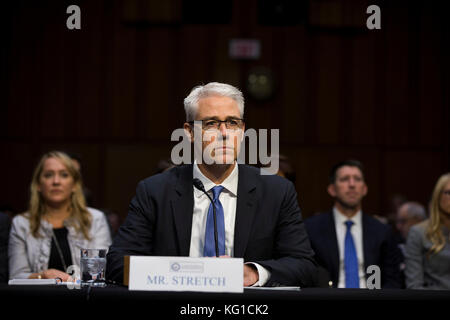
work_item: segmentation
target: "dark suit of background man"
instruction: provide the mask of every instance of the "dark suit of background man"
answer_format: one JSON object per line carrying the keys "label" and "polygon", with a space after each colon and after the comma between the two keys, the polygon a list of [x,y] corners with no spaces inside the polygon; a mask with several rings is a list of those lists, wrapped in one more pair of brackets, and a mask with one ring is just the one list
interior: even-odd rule
{"label": "dark suit of background man", "polygon": [[[364,178],[362,164],[355,160],[349,160],[336,164],[331,171],[328,192],[335,200],[333,209],[329,212],[317,215],[305,220],[305,224],[316,259],[320,267],[321,283],[327,283],[331,280],[331,286],[340,288],[351,287],[366,288],[366,270],[369,265],[377,265],[381,269],[381,288],[401,288],[401,277],[399,269],[402,260],[402,256],[392,237],[390,227],[362,212],[361,201],[368,191]],[[355,270],[351,269],[353,252],[355,255]],[[351,277],[355,280],[352,285]]]}
{"label": "dark suit of background man", "polygon": [[116,236],[108,254],[107,278],[118,281],[123,281],[123,255],[187,256],[198,257],[207,255],[207,246],[214,246],[214,240],[205,241],[208,227],[210,204],[207,196],[193,186],[193,179],[197,178],[203,183],[205,190],[215,197],[210,189],[220,185],[218,198],[223,209],[223,217],[218,216],[220,255],[244,258],[244,281],[244,285],[274,286],[287,285],[312,286],[316,280],[317,268],[302,219],[293,183],[276,175],[261,175],[260,170],[246,165],[236,164],[240,143],[245,127],[243,119],[244,103],[242,93],[233,86],[217,83],[211,83],[194,88],[184,102],[187,121],[183,127],[190,139],[194,141],[194,126],[202,134],[202,143],[193,145],[204,155],[202,164],[197,158],[194,164],[179,166],[141,181],[138,185],[135,197],[131,201],[127,218]]}
{"label": "dark suit of background man", "polygon": [[8,215],[0,212],[0,283],[6,283],[8,280],[8,244],[10,225],[10,219]]}

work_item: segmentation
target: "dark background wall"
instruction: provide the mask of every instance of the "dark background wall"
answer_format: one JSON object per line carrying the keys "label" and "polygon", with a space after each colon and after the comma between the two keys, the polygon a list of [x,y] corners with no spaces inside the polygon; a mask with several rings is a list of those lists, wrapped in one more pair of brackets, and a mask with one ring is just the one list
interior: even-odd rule
{"label": "dark background wall", "polygon": [[[389,214],[391,197],[398,193],[426,205],[437,177],[450,170],[449,149],[449,37],[444,8],[436,1],[298,1],[295,5],[287,1],[214,1],[207,2],[174,0],[158,1],[91,0],[87,1],[19,1],[3,4],[1,61],[0,132],[0,205],[8,204],[18,212],[26,209],[32,170],[41,154],[52,149],[70,150],[82,154],[84,181],[93,193],[95,207],[112,209],[124,217],[138,181],[152,174],[158,161],[171,155],[171,131],[182,126],[184,115],[182,101],[193,86],[211,81],[227,82],[243,89],[247,99],[245,115],[248,128],[280,128],[280,151],[291,159],[297,174],[296,188],[305,217],[330,207],[332,201],[326,193],[327,177],[332,164],[346,158],[357,158],[366,165],[369,193],[364,202],[365,211],[381,215]],[[267,67],[274,75],[275,91],[271,99],[262,102],[251,98],[246,89],[247,76],[254,67]],[[235,60],[228,56],[228,41],[234,38],[249,38],[261,40],[261,57],[256,60]],[[67,30],[66,7],[75,3],[81,7],[81,30]],[[372,3],[381,7],[382,30],[368,30],[366,9]]]}

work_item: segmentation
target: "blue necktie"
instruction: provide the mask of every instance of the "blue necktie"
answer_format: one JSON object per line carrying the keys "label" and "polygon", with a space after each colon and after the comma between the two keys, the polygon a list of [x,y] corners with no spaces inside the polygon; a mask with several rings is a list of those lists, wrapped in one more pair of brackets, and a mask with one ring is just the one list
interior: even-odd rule
{"label": "blue necktie", "polygon": [[[222,205],[219,199],[219,196],[224,187],[222,186],[216,186],[212,188],[213,196],[213,202],[216,208],[216,213],[217,229],[218,239],[219,255],[225,255],[225,235],[224,214]],[[214,227],[213,208],[211,203],[208,212],[206,226],[205,237],[204,252],[204,256],[216,256],[215,248],[214,231]]]}
{"label": "blue necktie", "polygon": [[354,241],[350,230],[353,224],[353,222],[349,220],[345,222],[347,229],[345,239],[344,266],[345,268],[345,278],[346,288],[359,288],[358,262]]}

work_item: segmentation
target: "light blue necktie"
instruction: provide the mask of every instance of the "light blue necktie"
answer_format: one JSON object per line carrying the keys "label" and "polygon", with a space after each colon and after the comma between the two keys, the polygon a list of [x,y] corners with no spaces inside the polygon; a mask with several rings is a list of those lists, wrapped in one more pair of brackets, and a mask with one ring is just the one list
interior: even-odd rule
{"label": "light blue necktie", "polygon": [[349,220],[345,222],[347,228],[345,238],[344,264],[345,270],[345,278],[346,288],[359,288],[358,262],[354,241],[350,230],[353,224],[353,222]]}
{"label": "light blue necktie", "polygon": [[[225,235],[224,214],[222,205],[219,199],[219,196],[222,191],[224,187],[222,186],[216,186],[212,188],[213,196],[213,202],[216,208],[216,213],[217,229],[218,239],[219,255],[225,255]],[[205,237],[204,252],[204,256],[216,256],[215,248],[214,231],[214,227],[213,208],[211,203],[208,212],[206,226]]]}

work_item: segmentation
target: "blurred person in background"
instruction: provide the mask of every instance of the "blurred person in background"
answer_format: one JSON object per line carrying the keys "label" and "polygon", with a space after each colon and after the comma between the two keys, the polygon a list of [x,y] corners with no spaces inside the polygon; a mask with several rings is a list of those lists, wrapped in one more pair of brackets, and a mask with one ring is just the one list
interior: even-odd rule
{"label": "blurred person in background", "polygon": [[166,171],[174,167],[175,167],[175,165],[170,158],[166,158],[168,159],[160,159],[158,163],[155,170],[155,174],[161,173]]}
{"label": "blurred person in background", "polygon": [[[408,233],[410,228],[414,225],[426,219],[427,217],[425,208],[420,203],[409,201],[411,202],[406,202],[399,206],[396,214],[394,227],[397,231],[394,235],[396,238],[396,243],[398,243],[398,246],[401,251],[403,256],[405,255],[405,244]],[[402,281],[402,288],[406,288],[404,270],[405,272],[405,263],[403,262],[400,266]]]}
{"label": "blurred person in background", "polygon": [[30,198],[28,211],[15,217],[12,222],[8,250],[10,279],[31,278],[39,279],[44,278],[59,278],[63,281],[70,281],[70,276],[66,272],[70,265],[80,266],[80,248],[108,248],[111,243],[110,231],[104,214],[98,210],[86,206],[82,188],[82,177],[69,156],[63,152],[53,151],[43,155],[34,171],[30,187]]}
{"label": "blurred person in background", "polygon": [[10,217],[6,214],[0,211],[0,283],[6,283],[8,279],[8,239],[10,227]]}
{"label": "blurred person in background", "polygon": [[366,196],[368,189],[365,180],[363,166],[358,160],[346,160],[334,165],[330,173],[327,191],[334,200],[334,206],[331,211],[310,217],[304,221],[316,259],[320,266],[320,286],[326,285],[341,288],[366,288],[366,270],[369,265],[378,265],[381,272],[381,288],[401,288],[401,282],[400,265],[402,261],[402,256],[393,239],[391,229],[388,225],[382,223],[362,211],[362,199]]}
{"label": "blurred person in background", "polygon": [[396,217],[396,227],[402,237],[403,242],[405,242],[409,231],[412,226],[420,222],[421,222],[427,218],[425,207],[421,204],[417,202],[407,202],[399,207]]}
{"label": "blurred person in background", "polygon": [[389,202],[389,206],[387,215],[388,223],[394,227],[395,229],[395,224],[397,216],[399,209],[402,205],[408,201],[407,197],[401,194],[397,193],[391,196]]}
{"label": "blurred person in background", "polygon": [[4,204],[0,205],[0,212],[7,215],[10,219],[10,220],[16,215],[17,211],[11,206],[7,204]]}
{"label": "blurred person in background", "polygon": [[410,289],[435,289],[450,290],[450,172],[441,176],[438,180],[433,191],[430,209],[430,214],[429,219],[410,227],[405,248],[405,265],[406,287]]}
{"label": "blurred person in background", "polygon": [[280,154],[279,157],[279,169],[277,175],[281,176],[289,180],[295,185],[296,179],[296,173],[292,164],[290,160],[287,156]]}
{"label": "blurred person in background", "polygon": [[111,234],[112,238],[116,235],[122,223],[122,220],[120,216],[115,212],[110,209],[106,208],[102,208],[101,210],[105,215],[107,219]]}
{"label": "blurred person in background", "polygon": [[[290,160],[286,155],[280,154],[278,157],[278,163],[279,167],[277,173],[276,172],[277,175],[287,179],[292,182],[295,187],[296,177],[296,173],[292,164]],[[258,163],[255,167],[264,168],[270,168],[272,165],[271,161],[267,164],[262,164]],[[272,156],[270,157],[274,157],[276,156]]]}

